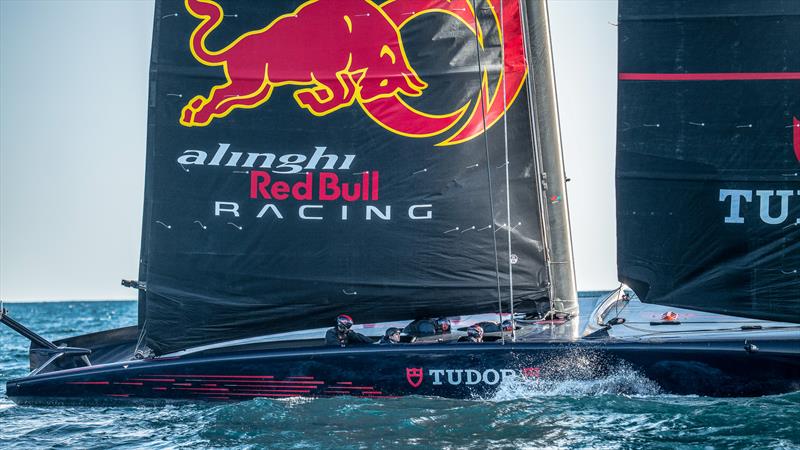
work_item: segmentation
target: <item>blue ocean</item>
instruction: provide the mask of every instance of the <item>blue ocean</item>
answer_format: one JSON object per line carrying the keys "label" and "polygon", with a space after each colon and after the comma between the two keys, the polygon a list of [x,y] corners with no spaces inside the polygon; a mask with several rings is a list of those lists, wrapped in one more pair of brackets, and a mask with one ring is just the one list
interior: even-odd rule
{"label": "blue ocean", "polygon": [[[240,403],[118,408],[80,407],[19,407],[5,397],[5,380],[27,374],[27,341],[5,328],[0,329],[0,447],[25,449],[54,448],[104,449],[109,448],[164,449],[178,448],[289,449],[322,448],[349,449],[372,448],[484,448],[717,449],[800,449],[800,392],[776,396],[723,399],[660,394],[658,386],[635,373],[617,372],[607,379],[589,382],[568,381],[533,385],[505,385],[494,397],[466,400],[419,397],[377,400],[353,398],[258,400]],[[134,324],[136,320],[136,302],[72,302],[6,304],[12,316],[46,337],[53,339]]]}

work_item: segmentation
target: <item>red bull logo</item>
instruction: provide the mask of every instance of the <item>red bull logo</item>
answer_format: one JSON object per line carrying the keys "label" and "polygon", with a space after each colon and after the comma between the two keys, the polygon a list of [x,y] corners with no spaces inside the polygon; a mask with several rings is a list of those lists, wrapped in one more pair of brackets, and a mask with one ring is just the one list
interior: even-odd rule
{"label": "red bull logo", "polygon": [[483,71],[481,89],[474,101],[456,107],[451,113],[437,115],[418,110],[407,103],[405,98],[422,96],[428,85],[410,64],[401,35],[402,28],[423,14],[438,13],[451,15],[472,32],[482,49],[484,36],[470,0],[389,0],[379,5],[370,0],[309,0],[291,12],[280,16],[263,28],[245,33],[220,50],[210,50],[205,46],[206,37],[223,22],[223,7],[211,0],[185,0],[186,9],[201,21],[191,35],[189,47],[195,59],[207,66],[222,66],[226,79],[225,83],[213,87],[206,96],[196,95],[181,109],[180,124],[189,127],[201,127],[223,119],[236,109],[251,109],[263,106],[277,88],[294,87],[294,101],[313,116],[324,116],[357,103],[371,119],[392,133],[414,138],[440,136],[461,122],[461,126],[436,145],[451,145],[467,141],[480,135],[500,119],[515,100],[527,76],[518,0],[487,0],[504,55],[501,74],[490,89],[488,71]]}

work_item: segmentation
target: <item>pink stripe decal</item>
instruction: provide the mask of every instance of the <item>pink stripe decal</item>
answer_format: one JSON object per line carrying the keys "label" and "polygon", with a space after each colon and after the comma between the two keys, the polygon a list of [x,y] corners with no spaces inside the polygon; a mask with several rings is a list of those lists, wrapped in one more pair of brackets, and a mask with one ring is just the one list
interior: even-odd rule
{"label": "pink stripe decal", "polygon": [[294,385],[311,386],[322,385],[326,383],[319,381],[271,381],[267,380],[263,381],[259,380],[227,380],[223,379],[221,380],[213,380],[219,383],[236,383],[236,385],[244,385],[248,383],[255,385],[262,385],[266,386],[273,385],[289,384]]}
{"label": "pink stripe decal", "polygon": [[[258,391],[256,392],[251,392],[254,393],[297,393],[308,394],[311,392],[307,390],[284,389],[280,389],[264,390],[260,389],[258,390],[247,390],[250,391]],[[250,392],[238,392],[241,393],[252,393]]]}
{"label": "pink stripe decal", "polygon": [[190,378],[232,378],[241,379],[262,379],[260,378],[271,379],[275,377],[271,376],[255,376],[233,375],[211,375],[189,374],[172,374],[166,375],[144,375],[147,376],[160,376],[167,377]]}
{"label": "pink stripe decal", "polygon": [[795,156],[800,163],[800,120],[793,116],[793,141]]}
{"label": "pink stripe decal", "polygon": [[226,388],[201,388],[197,387],[191,388],[193,387],[185,388],[187,387],[183,387],[181,388],[174,388],[177,390],[201,391],[223,392],[226,392],[230,390]]}
{"label": "pink stripe decal", "polygon": [[619,73],[619,80],[629,81],[718,81],[741,80],[800,80],[800,72],[741,72],[737,73]]}
{"label": "pink stripe decal", "polygon": [[223,384],[227,387],[232,387],[252,389],[265,389],[282,388],[311,389],[316,389],[320,386],[315,385],[285,384],[274,385],[260,384]]}
{"label": "pink stripe decal", "polygon": [[375,388],[371,386],[331,386],[325,389],[337,389],[348,390],[352,389],[357,390],[372,390]]}
{"label": "pink stripe decal", "polygon": [[143,386],[143,383],[141,382],[116,382],[113,384],[120,385],[130,385],[139,386]]}
{"label": "pink stripe decal", "polygon": [[297,397],[297,395],[291,394],[267,394],[247,393],[232,393],[228,395],[235,396],[260,397]]}

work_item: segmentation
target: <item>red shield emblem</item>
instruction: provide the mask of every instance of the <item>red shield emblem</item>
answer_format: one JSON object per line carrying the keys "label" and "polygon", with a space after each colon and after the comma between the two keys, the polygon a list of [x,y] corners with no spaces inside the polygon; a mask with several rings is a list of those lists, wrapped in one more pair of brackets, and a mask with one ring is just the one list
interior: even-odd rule
{"label": "red shield emblem", "polygon": [[521,373],[523,377],[530,378],[540,378],[540,368],[538,367],[526,367],[521,369]]}
{"label": "red shield emblem", "polygon": [[406,368],[406,376],[407,380],[412,387],[417,388],[422,384],[423,378],[423,368]]}

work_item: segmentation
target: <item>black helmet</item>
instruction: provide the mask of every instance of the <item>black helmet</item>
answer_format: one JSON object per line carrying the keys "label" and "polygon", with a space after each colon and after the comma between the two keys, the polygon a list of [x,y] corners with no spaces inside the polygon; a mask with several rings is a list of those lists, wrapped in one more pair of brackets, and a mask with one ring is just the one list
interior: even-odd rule
{"label": "black helmet", "polygon": [[349,315],[343,314],[337,317],[336,323],[336,327],[339,331],[343,332],[349,330],[353,324],[353,319]]}
{"label": "black helmet", "polygon": [[514,327],[513,321],[509,320],[504,320],[501,325],[502,331],[508,332],[513,331]]}
{"label": "black helmet", "polygon": [[449,319],[445,318],[439,318],[435,320],[434,324],[437,333],[445,334],[450,332],[451,327],[451,323]]}
{"label": "black helmet", "polygon": [[391,340],[395,342],[399,342],[400,338],[400,335],[402,331],[400,328],[395,327],[391,327],[386,330],[385,334],[385,338],[389,340]]}
{"label": "black helmet", "polygon": [[482,338],[484,333],[483,328],[479,325],[476,324],[469,327],[468,327],[467,331],[467,335],[472,338]]}

